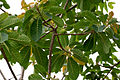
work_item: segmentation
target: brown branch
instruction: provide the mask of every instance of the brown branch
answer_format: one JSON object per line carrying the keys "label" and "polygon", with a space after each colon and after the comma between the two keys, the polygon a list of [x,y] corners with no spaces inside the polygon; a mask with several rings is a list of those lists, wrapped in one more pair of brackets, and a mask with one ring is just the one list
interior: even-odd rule
{"label": "brown branch", "polygon": [[71,54],[71,53],[63,48],[58,35],[57,36],[58,42],[60,46],[61,49],[66,52]]}
{"label": "brown branch", "polygon": [[11,65],[10,65],[6,55],[3,48],[1,48],[1,51],[5,60],[6,60],[8,66],[12,74],[15,79],[16,80],[17,80],[17,76],[16,78],[15,74],[12,69]]}
{"label": "brown branch", "polygon": [[[67,10],[66,12],[68,12],[73,9],[78,5],[76,4],[74,5]],[[49,19],[45,21],[44,20],[43,24],[52,20],[53,19]],[[56,15],[59,16],[60,16],[60,14]],[[67,1],[66,4],[68,4]],[[65,6],[64,5],[64,7],[65,7]]]}
{"label": "brown branch", "polygon": [[44,35],[39,38],[42,39],[43,38],[51,32],[54,30],[52,30],[48,32]]}
{"label": "brown branch", "polygon": [[46,26],[45,24],[48,24],[46,25],[54,30],[53,26],[52,26],[46,22],[44,18],[43,18],[41,13],[38,7],[36,5],[36,10],[37,10],[41,18],[44,22],[43,24]]}
{"label": "brown branch", "polygon": [[19,80],[23,80],[24,74],[25,71],[23,67],[22,68],[21,66],[22,70],[21,76]]}
{"label": "brown branch", "polygon": [[75,8],[77,5],[78,4],[76,4],[72,6],[65,12],[68,12]]}
{"label": "brown branch", "polygon": [[115,64],[112,66],[107,74],[107,75],[104,76],[103,80],[105,79],[112,70],[113,68],[119,64],[120,64],[120,60],[119,62]]}
{"label": "brown branch", "polygon": [[4,12],[5,13],[7,12],[3,9],[1,7],[0,10]]}
{"label": "brown branch", "polygon": [[57,36],[58,35],[86,35],[92,33],[94,33],[94,31],[89,31],[91,32],[79,33],[80,34],[68,33],[58,34],[54,34]]}
{"label": "brown branch", "polygon": [[48,70],[48,80],[50,80],[51,72],[51,68],[52,60],[51,62],[52,52],[53,47],[55,36],[55,32],[53,32],[50,45],[49,52],[49,57]]}
{"label": "brown branch", "polygon": [[1,70],[0,69],[1,76],[2,76],[4,80],[7,80]]}

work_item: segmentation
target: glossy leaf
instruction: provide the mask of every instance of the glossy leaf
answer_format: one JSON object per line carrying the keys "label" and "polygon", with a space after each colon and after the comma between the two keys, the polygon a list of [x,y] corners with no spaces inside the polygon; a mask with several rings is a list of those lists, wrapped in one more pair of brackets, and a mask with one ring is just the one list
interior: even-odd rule
{"label": "glossy leaf", "polygon": [[42,33],[42,22],[40,18],[36,19],[35,19],[32,24],[30,30],[30,32],[32,40],[37,41],[39,40]]}

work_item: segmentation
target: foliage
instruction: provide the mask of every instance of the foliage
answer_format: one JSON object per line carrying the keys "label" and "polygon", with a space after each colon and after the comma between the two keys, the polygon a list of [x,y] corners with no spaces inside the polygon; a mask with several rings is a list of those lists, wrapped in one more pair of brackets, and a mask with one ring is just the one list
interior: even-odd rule
{"label": "foliage", "polygon": [[[51,77],[51,73],[56,72],[54,73],[63,72],[63,79],[68,80],[75,80],[78,78],[79,74],[84,77],[84,79],[94,80],[109,79],[108,73],[112,75],[112,79],[115,80],[120,79],[119,74],[120,73],[119,68],[119,64],[120,62],[114,54],[116,45],[120,49],[120,31],[119,26],[117,23],[117,19],[113,17],[114,13],[112,11],[105,15],[103,12],[104,8],[108,13],[108,7],[112,9],[115,3],[107,0],[38,0],[32,3],[26,4],[25,0],[22,0],[21,5],[25,12],[20,15],[12,15],[3,10],[2,7],[9,9],[9,6],[5,0],[1,0],[0,8],[4,13],[0,14],[0,44],[2,55],[1,53],[0,58],[5,58],[7,57],[8,61],[12,64],[18,62],[25,70],[32,63],[34,67],[34,73],[29,76],[29,80],[42,80],[46,79],[50,80],[57,80],[57,77]],[[97,57],[95,61],[89,56],[95,54],[98,53]],[[80,9],[80,12],[75,11]],[[4,52],[7,55],[5,57]],[[100,7],[100,9],[97,8]]]}

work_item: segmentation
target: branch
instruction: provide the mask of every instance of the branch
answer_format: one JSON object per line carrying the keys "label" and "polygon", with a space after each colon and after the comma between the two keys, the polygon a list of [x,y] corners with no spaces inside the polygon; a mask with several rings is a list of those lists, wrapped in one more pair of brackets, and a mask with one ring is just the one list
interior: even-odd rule
{"label": "branch", "polygon": [[[78,5],[76,4],[74,5],[67,10],[66,12],[68,12],[73,9]],[[52,20],[53,19],[49,19],[45,21],[44,20],[43,24]],[[60,16],[60,14],[56,15],[59,16]],[[66,2],[66,4],[67,4],[67,3]]]}
{"label": "branch", "polygon": [[40,39],[44,38],[46,35],[53,31],[54,30],[52,30],[48,32],[44,35],[40,37]]}
{"label": "branch", "polygon": [[[4,9],[0,8],[0,10],[4,12],[5,13],[7,13]],[[10,15],[12,14],[7,14]]]}
{"label": "branch", "polygon": [[0,72],[4,80],[7,80],[1,70],[0,71]]}
{"label": "branch", "polygon": [[75,8],[77,5],[78,4],[76,4],[72,6],[66,11],[68,12]]}
{"label": "branch", "polygon": [[49,57],[48,70],[48,80],[50,80],[50,78],[49,78],[51,74],[51,68],[52,60],[51,62],[52,52],[53,47],[55,36],[55,32],[53,32],[50,45],[49,52]]}
{"label": "branch", "polygon": [[48,27],[52,28],[54,30],[53,26],[52,26],[46,22],[44,18],[43,18],[41,13],[40,12],[39,8],[36,6],[36,10],[37,10],[41,18],[44,22],[43,24],[46,26],[45,23],[46,23]]}
{"label": "branch", "polygon": [[59,35],[86,35],[92,33],[94,33],[93,29],[92,31],[83,33],[75,34],[71,33],[67,33],[59,34],[55,34],[56,36]]}
{"label": "branch", "polygon": [[5,60],[6,60],[8,66],[12,74],[15,79],[16,80],[17,80],[17,78],[14,73],[12,69],[11,65],[10,65],[6,55],[3,48],[1,48],[1,51]]}
{"label": "branch", "polygon": [[23,80],[24,74],[25,71],[23,67],[22,68],[21,66],[22,70],[21,76],[19,80]]}
{"label": "branch", "polygon": [[109,73],[108,71],[107,75],[104,76],[103,80],[105,79],[112,70],[113,68],[119,64],[120,64],[120,60],[119,62],[115,64],[111,67]]}
{"label": "branch", "polygon": [[58,35],[57,36],[58,42],[60,46],[61,49],[66,52],[71,54],[71,53],[63,48]]}

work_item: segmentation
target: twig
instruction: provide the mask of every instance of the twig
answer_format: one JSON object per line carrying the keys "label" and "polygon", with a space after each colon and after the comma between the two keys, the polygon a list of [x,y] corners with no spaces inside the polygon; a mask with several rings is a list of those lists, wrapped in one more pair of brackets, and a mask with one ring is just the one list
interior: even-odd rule
{"label": "twig", "polygon": [[1,10],[5,13],[7,12],[3,9],[1,7],[0,10]]}
{"label": "twig", "polygon": [[76,4],[74,5],[67,10],[67,12],[71,11],[73,9],[78,5]]}
{"label": "twig", "polygon": [[57,36],[58,35],[86,35],[92,33],[94,33],[94,31],[90,31],[90,32],[81,33],[77,34],[69,33],[58,34],[54,34]]}
{"label": "twig", "polygon": [[44,38],[46,35],[53,31],[54,30],[52,30],[48,32],[44,35],[40,37],[40,39]]}
{"label": "twig", "polygon": [[50,78],[49,78],[51,75],[51,68],[52,60],[51,62],[52,52],[53,47],[55,36],[55,32],[53,32],[50,45],[49,52],[49,59],[48,68],[48,72],[49,76],[48,74],[48,80],[50,80]]}
{"label": "twig", "polygon": [[57,36],[58,42],[60,46],[61,49],[66,52],[71,54],[71,53],[63,48],[58,35]]}
{"label": "twig", "polygon": [[23,67],[22,68],[21,66],[22,70],[21,76],[19,80],[23,80],[24,75],[24,71],[25,71]]}
{"label": "twig", "polygon": [[107,74],[107,75],[104,76],[103,80],[105,79],[112,70],[113,68],[119,64],[120,64],[120,60],[119,62],[115,64],[112,66]]}
{"label": "twig", "polygon": [[[78,5],[76,4],[74,5],[67,10],[66,12],[68,12],[73,9]],[[53,19],[49,19],[45,21],[44,20],[43,24],[52,20]],[[60,14],[56,15],[59,16],[60,16]]]}
{"label": "twig", "polygon": [[[45,22],[43,24],[45,24],[46,23],[48,27],[52,28],[54,30],[53,26],[50,25],[50,24],[49,24],[45,21],[45,19],[42,17],[42,14],[40,12],[39,8],[36,6],[36,9],[38,12],[42,20]],[[46,26],[46,25],[45,26]]]}
{"label": "twig", "polygon": [[6,55],[3,48],[1,48],[1,51],[5,60],[6,60],[8,66],[12,74],[15,79],[16,80],[17,80],[17,76],[16,78],[15,74],[12,69],[11,65],[10,65]]}
{"label": "twig", "polygon": [[1,70],[0,71],[0,72],[4,80],[7,80]]}

